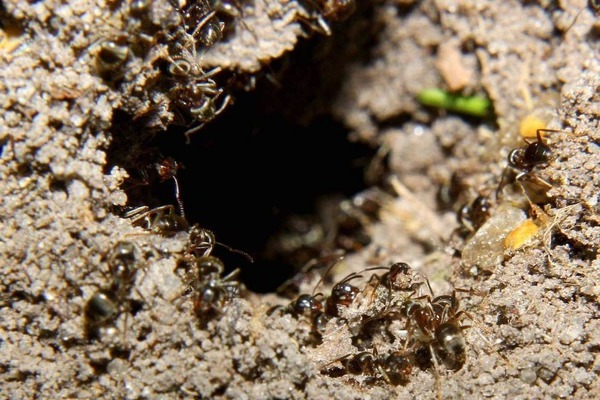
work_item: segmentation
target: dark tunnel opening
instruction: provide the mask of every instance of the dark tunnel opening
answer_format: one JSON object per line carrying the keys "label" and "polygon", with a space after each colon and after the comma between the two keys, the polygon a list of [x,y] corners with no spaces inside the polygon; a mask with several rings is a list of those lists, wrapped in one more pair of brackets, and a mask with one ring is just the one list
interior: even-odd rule
{"label": "dark tunnel opening", "polygon": [[[273,249],[273,244],[293,216],[301,216],[307,220],[316,220],[323,216],[317,216],[319,205],[330,199],[348,198],[365,188],[363,172],[373,153],[373,149],[363,144],[349,142],[345,128],[328,117],[318,118],[308,126],[301,126],[280,115],[263,115],[253,94],[246,94],[236,98],[236,104],[232,106],[218,119],[193,137],[190,144],[186,144],[182,132],[167,132],[158,136],[151,145],[159,148],[162,155],[172,157],[184,166],[177,173],[181,190],[181,195],[187,219],[213,231],[218,241],[230,247],[247,253],[255,260],[252,264],[238,253],[229,251],[223,246],[217,246],[214,252],[230,268],[242,267],[241,279],[251,291],[261,293],[273,291],[301,267],[292,255]],[[175,204],[174,185],[171,180],[161,184],[157,196],[163,204]]]}

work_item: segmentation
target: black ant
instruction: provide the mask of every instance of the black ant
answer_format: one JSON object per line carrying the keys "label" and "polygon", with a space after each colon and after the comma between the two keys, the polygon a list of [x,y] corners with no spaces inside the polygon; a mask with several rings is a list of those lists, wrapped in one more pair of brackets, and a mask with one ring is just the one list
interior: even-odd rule
{"label": "black ant", "polygon": [[[387,355],[379,355],[376,349],[371,352],[365,351],[354,354],[348,354],[333,361],[321,368],[321,373],[328,376],[339,377],[349,373],[353,375],[367,375],[375,378],[380,377],[392,385],[407,384],[412,371],[412,360],[403,353],[398,351],[395,351]],[[328,367],[332,364],[341,362],[342,367]]]}
{"label": "black ant", "polygon": [[300,295],[297,299],[290,303],[285,310],[290,313],[296,317],[304,316],[310,318],[311,320],[317,317],[318,315],[323,313],[323,301],[318,298],[323,296],[320,292],[316,295],[312,295],[304,294]]}
{"label": "black ant", "polygon": [[186,3],[183,8],[179,8],[176,4],[172,4],[181,15],[184,30],[191,36],[195,38],[200,33],[200,42],[206,47],[211,47],[213,44],[222,39],[224,26],[225,24],[215,18],[216,12],[211,10],[207,3],[195,1]]}
{"label": "black ant", "polygon": [[523,147],[514,149],[508,154],[508,165],[505,169],[498,187],[496,190],[496,198],[498,198],[505,185],[508,171],[511,169],[518,172],[515,179],[523,188],[525,182],[530,182],[543,189],[544,194],[553,186],[544,180],[533,174],[533,172],[536,167],[548,164],[552,152],[549,146],[543,139],[542,132],[559,132],[561,131],[546,129],[537,129],[536,134],[537,140],[530,142],[526,140],[527,145]]}
{"label": "black ant", "polygon": [[193,308],[194,312],[200,321],[205,321],[215,315],[220,314],[227,303],[239,296],[241,285],[236,279],[239,274],[240,270],[236,269],[226,276],[222,277],[215,275],[209,275],[208,280],[199,281],[193,287]]}
{"label": "black ant", "polygon": [[216,18],[217,11],[213,9],[206,3],[192,3],[181,9],[173,5],[181,15],[183,26],[177,30],[171,40],[173,45],[165,59],[169,62],[168,71],[174,82],[173,87],[169,91],[169,96],[178,110],[182,110],[193,119],[192,123],[199,122],[197,126],[189,129],[185,133],[187,143],[189,143],[191,135],[199,130],[221,113],[232,101],[232,97],[224,93],[224,89],[212,78],[222,70],[218,67],[205,72],[201,65],[197,51],[197,42],[196,37],[200,34],[200,42],[207,47],[211,46],[222,38],[224,24]]}
{"label": "black ant", "polygon": [[193,310],[199,320],[203,323],[213,316],[221,313],[226,304],[234,298],[239,296],[241,287],[240,283],[236,280],[240,270],[236,269],[224,277],[221,277],[224,271],[224,265],[222,261],[214,256],[208,256],[194,257],[192,266],[189,262],[189,258],[185,259],[185,263],[179,262],[175,269],[175,273],[180,269],[184,269],[183,274],[179,273],[185,283],[188,287],[183,295],[185,301],[185,298],[191,297],[193,302]]}
{"label": "black ant", "polygon": [[303,7],[309,14],[308,20],[312,29],[327,36],[331,36],[331,29],[329,26],[328,21],[341,21],[349,17],[354,11],[356,7],[355,0],[302,0]]}
{"label": "black ant", "polygon": [[213,251],[214,247],[217,243],[214,233],[208,229],[202,228],[197,224],[194,224],[189,231],[189,242],[188,249],[186,253],[201,257],[210,255]]}
{"label": "black ant", "polygon": [[301,294],[293,301],[286,306],[277,305],[272,307],[267,311],[267,315],[271,315],[278,311],[291,315],[296,319],[304,318],[309,321],[311,328],[311,333],[308,342],[316,345],[322,343],[322,335],[330,318],[325,312],[323,293],[311,294]]}
{"label": "black ant", "polygon": [[325,306],[325,311],[329,317],[337,317],[339,314],[338,306],[342,306],[347,307],[351,305],[360,291],[357,287],[349,284],[350,281],[361,277],[363,276],[356,273],[352,273],[335,285],[332,289],[330,296],[326,299]]}
{"label": "black ant", "polygon": [[166,205],[151,209],[146,206],[142,206],[129,211],[124,214],[124,218],[131,218],[133,226],[139,226],[152,233],[168,237],[171,237],[180,232],[189,230],[189,224],[186,219],[176,213],[175,208],[171,205]]}
{"label": "black ant", "polygon": [[335,296],[334,300],[326,299],[322,299],[323,293],[314,293],[329,271],[344,257],[339,257],[336,261],[331,264],[316,284],[311,295],[303,294],[299,296],[285,307],[280,305],[272,307],[267,311],[267,315],[271,315],[276,311],[291,314],[296,318],[303,317],[308,318],[312,327],[310,342],[317,344],[321,343],[323,334],[325,330],[327,323],[332,317],[338,315],[338,304],[347,306],[353,302],[359,290],[347,282],[360,276],[352,274],[334,286]]}
{"label": "black ant", "polygon": [[457,222],[469,232],[475,232],[490,218],[492,205],[487,197],[480,195],[469,204],[462,206],[457,213]]}
{"label": "black ant", "polygon": [[112,280],[107,288],[99,290],[87,301],[84,309],[85,321],[85,328],[86,336],[97,338],[99,328],[115,320],[121,312],[131,310],[131,304],[125,300],[132,288],[137,270],[135,267],[136,259],[136,248],[133,243],[123,241],[116,244],[113,248],[109,256],[108,261],[109,268],[112,276]]}
{"label": "black ant", "polygon": [[253,263],[254,259],[247,253],[243,251],[235,249],[221,242],[217,242],[215,235],[211,230],[201,227],[197,224],[193,224],[189,230],[189,245],[186,254],[191,254],[197,257],[201,257],[210,255],[217,244],[232,253],[238,254],[246,258],[249,262]]}

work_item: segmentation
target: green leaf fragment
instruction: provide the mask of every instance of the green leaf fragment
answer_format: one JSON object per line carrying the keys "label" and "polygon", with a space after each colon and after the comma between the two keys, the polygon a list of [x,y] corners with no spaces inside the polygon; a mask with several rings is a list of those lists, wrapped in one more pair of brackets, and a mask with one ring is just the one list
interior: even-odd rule
{"label": "green leaf fragment", "polygon": [[425,106],[440,108],[453,112],[465,114],[480,117],[485,117],[490,115],[491,106],[491,102],[488,98],[481,96],[465,96],[449,93],[440,89],[427,89],[420,92],[417,97],[418,101]]}

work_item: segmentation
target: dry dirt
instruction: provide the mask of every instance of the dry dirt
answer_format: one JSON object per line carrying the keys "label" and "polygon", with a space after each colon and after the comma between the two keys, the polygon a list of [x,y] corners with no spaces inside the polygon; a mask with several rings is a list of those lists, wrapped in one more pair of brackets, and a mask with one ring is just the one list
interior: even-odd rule
{"label": "dry dirt", "polygon": [[[131,15],[132,2],[83,0],[67,2],[2,1],[2,25],[23,28],[0,42],[1,235],[0,364],[0,398],[122,398],[343,399],[436,398],[438,384],[443,398],[588,399],[600,398],[600,329],[598,299],[600,295],[600,173],[600,21],[588,1],[379,0],[360,5],[347,21],[331,21],[332,36],[323,38],[311,70],[296,76],[296,84],[280,88],[281,100],[296,119],[306,121],[317,115],[331,115],[351,131],[350,139],[380,146],[383,166],[394,177],[377,222],[367,226],[373,242],[360,252],[347,256],[333,271],[334,283],[355,270],[402,261],[429,277],[435,294],[449,293],[452,287],[471,288],[480,294],[457,293],[462,307],[473,318],[464,318],[467,361],[458,372],[441,368],[438,382],[432,369],[414,368],[408,383],[396,386],[360,375],[335,377],[320,374],[321,367],[347,354],[359,352],[343,319],[331,320],[320,346],[305,345],[307,322],[284,313],[266,314],[271,306],[289,302],[274,295],[247,294],[230,302],[219,315],[200,327],[188,301],[176,304],[185,286],[173,270],[187,243],[185,231],[170,238],[149,234],[108,210],[128,202],[121,185],[127,175],[126,166],[110,165],[116,114],[126,113],[140,130],[130,137],[130,152],[142,151],[146,138],[178,122],[158,64],[168,50],[155,33],[181,23],[170,2],[154,2],[141,18]],[[457,170],[466,182],[460,201],[470,201],[480,194],[493,197],[511,149],[526,145],[518,132],[519,121],[531,114],[541,117],[552,131],[545,139],[553,152],[549,163],[536,169],[537,174],[552,185],[538,224],[541,231],[516,251],[504,247],[505,236],[520,224],[529,208],[519,193],[505,193],[494,206],[491,220],[465,240],[455,234],[455,211],[441,207],[435,196]],[[234,35],[200,55],[203,68],[233,69],[239,75],[261,71],[313,36],[322,36],[309,2],[257,0],[244,4]],[[107,263],[112,247],[122,239],[135,243],[138,269],[132,290],[127,294],[139,307],[119,313],[117,320],[101,328],[97,339],[86,336],[84,309],[90,298],[110,280]],[[494,118],[483,119],[423,108],[415,98],[421,90],[432,87],[461,89],[464,94],[487,95],[493,103]],[[132,49],[122,76],[115,85],[99,76],[96,61],[100,43],[108,38]],[[301,290],[310,294],[317,280],[304,281]],[[369,275],[352,283],[365,288]]]}

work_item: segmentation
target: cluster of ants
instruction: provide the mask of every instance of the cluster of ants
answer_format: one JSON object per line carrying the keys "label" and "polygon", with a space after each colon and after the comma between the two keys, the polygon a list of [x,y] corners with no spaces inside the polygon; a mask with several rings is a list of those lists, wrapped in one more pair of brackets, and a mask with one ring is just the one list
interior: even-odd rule
{"label": "cluster of ants", "polygon": [[[224,263],[218,258],[211,254],[215,246],[219,245],[232,252],[237,253],[253,261],[249,255],[217,241],[213,232],[196,224],[190,225],[186,219],[180,195],[179,184],[175,174],[181,165],[171,158],[164,158],[153,165],[161,180],[173,179],[175,186],[175,193],[180,212],[171,204],[150,209],[146,206],[138,207],[125,212],[122,216],[131,220],[132,225],[140,227],[149,233],[167,237],[172,237],[182,232],[187,235],[187,244],[185,250],[176,263],[175,272],[186,286],[181,296],[175,299],[179,309],[185,300],[191,299],[193,311],[201,325],[218,315],[231,300],[239,296],[243,286],[236,280],[240,270],[236,269],[224,277],[225,268]],[[88,337],[97,337],[99,328],[115,320],[121,312],[133,310],[132,302],[128,300],[138,268],[136,268],[136,245],[127,241],[121,241],[116,244],[109,254],[108,259],[111,281],[107,288],[97,291],[87,302],[85,308],[85,330]]]}
{"label": "cluster of ants", "polygon": [[[190,128],[184,133],[189,143],[191,136],[223,112],[233,101],[231,94],[227,93],[236,76],[217,78],[223,71],[221,67],[207,69],[202,62],[202,54],[224,38],[234,26],[233,21],[239,19],[239,24],[246,25],[240,18],[242,14],[242,3],[238,0],[191,0],[185,1],[169,0],[178,23],[173,26],[158,26],[151,16],[153,4],[147,0],[133,0],[123,9],[124,19],[134,21],[135,30],[115,38],[100,40],[94,53],[96,71],[107,82],[114,84],[120,82],[125,75],[127,63],[132,59],[132,54],[144,59],[150,52],[150,49],[160,43],[164,45],[160,52],[161,68],[159,83],[172,104],[172,108],[176,121]],[[311,29],[326,35],[332,34],[327,21],[338,21],[344,19],[354,11],[355,5],[354,0],[312,0],[299,2],[301,11],[296,17],[298,21],[306,23]],[[253,31],[246,27],[253,35]]]}
{"label": "cluster of ants", "polygon": [[[201,325],[218,315],[231,300],[239,296],[242,286],[236,279],[239,273],[239,268],[224,276],[225,264],[218,258],[211,255],[214,246],[220,244],[232,251],[248,256],[244,253],[217,242],[212,232],[197,225],[190,226],[185,219],[176,213],[173,206],[168,205],[151,209],[143,207],[130,211],[128,217],[132,218],[133,224],[142,227],[151,233],[169,237],[179,232],[188,232],[188,242],[185,252],[176,262],[175,272],[181,279],[185,287],[182,295],[175,299],[179,309],[185,300],[191,299],[193,311]],[[129,298],[138,269],[136,265],[136,246],[130,241],[120,241],[111,250],[108,257],[108,265],[110,273],[110,283],[104,288],[96,292],[85,304],[85,330],[87,338],[97,338],[100,328],[112,322],[123,312],[132,312],[136,305]]]}
{"label": "cluster of ants", "polygon": [[[317,346],[327,340],[332,323],[337,324],[335,330],[347,328],[352,337],[352,343],[359,351],[338,358],[321,367],[321,374],[333,377],[349,375],[365,377],[365,382],[385,381],[393,385],[403,385],[408,383],[414,366],[424,370],[433,368],[437,379],[442,365],[453,371],[461,369],[466,361],[466,343],[463,331],[471,326],[464,324],[465,317],[473,321],[473,317],[461,308],[456,292],[463,291],[473,294],[473,290],[455,290],[450,294],[435,296],[426,277],[413,271],[407,263],[399,262],[387,267],[372,267],[358,273],[352,273],[333,286],[329,297],[319,293],[310,295],[302,294],[287,306],[277,306],[268,311],[271,315],[276,312],[291,314],[295,319],[307,322],[312,329],[305,343]],[[363,278],[363,273],[376,270],[386,270],[382,275],[373,274],[363,287],[352,285],[353,281]]]}
{"label": "cluster of ants", "polygon": [[223,38],[226,28],[225,19],[232,20],[239,14],[231,4],[221,1],[193,0],[181,2],[174,0],[169,1],[175,12],[170,16],[179,22],[173,26],[158,26],[151,16],[153,4],[147,0],[136,0],[128,3],[124,10],[124,18],[133,21],[136,31],[125,34],[118,38],[100,41],[95,52],[95,66],[98,73],[104,80],[112,84],[120,82],[125,74],[127,63],[131,60],[133,55],[143,58],[159,43],[163,44],[158,57],[162,73],[159,80],[162,90],[172,103],[174,115],[185,125],[197,124],[186,132],[187,138],[216,117],[231,103],[231,97],[225,94],[223,86],[218,84],[214,77],[221,72],[220,68],[207,69],[202,66],[201,54]]}

